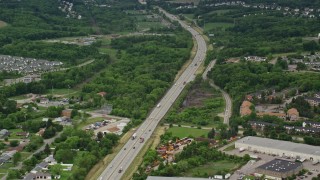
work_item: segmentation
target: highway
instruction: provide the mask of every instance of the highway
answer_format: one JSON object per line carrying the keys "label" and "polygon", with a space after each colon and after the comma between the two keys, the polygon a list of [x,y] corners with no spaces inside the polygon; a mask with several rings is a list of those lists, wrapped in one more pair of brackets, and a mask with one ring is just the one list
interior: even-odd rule
{"label": "highway", "polygon": [[[201,35],[195,30],[183,22],[179,20],[174,16],[170,14],[161,9],[158,9],[162,12],[169,18],[172,20],[175,20],[179,22],[183,28],[190,32],[195,39],[198,45],[197,52],[193,60],[187,68],[159,102],[159,104],[152,110],[150,114],[146,119],[140,126],[136,131],[137,136],[134,140],[130,139],[124,146],[124,147],[116,156],[99,177],[98,180],[119,180],[123,175],[140,151],[145,143],[150,137],[153,132],[161,119],[162,119],[188,82],[195,80],[195,74],[200,64],[205,58],[207,49],[205,41]],[[145,139],[143,143],[140,143],[140,137]],[[122,168],[122,172],[118,171]]]}

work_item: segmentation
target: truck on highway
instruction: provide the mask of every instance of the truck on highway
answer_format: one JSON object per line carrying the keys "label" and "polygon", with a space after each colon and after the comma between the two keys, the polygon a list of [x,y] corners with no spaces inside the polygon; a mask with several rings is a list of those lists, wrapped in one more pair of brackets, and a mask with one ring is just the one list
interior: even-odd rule
{"label": "truck on highway", "polygon": [[134,140],[136,138],[137,134],[135,132],[132,136],[132,140]]}
{"label": "truck on highway", "polygon": [[140,143],[143,143],[144,142],[144,138],[142,137],[140,137]]}
{"label": "truck on highway", "polygon": [[118,172],[119,173],[120,173],[124,170],[123,169],[121,166]]}

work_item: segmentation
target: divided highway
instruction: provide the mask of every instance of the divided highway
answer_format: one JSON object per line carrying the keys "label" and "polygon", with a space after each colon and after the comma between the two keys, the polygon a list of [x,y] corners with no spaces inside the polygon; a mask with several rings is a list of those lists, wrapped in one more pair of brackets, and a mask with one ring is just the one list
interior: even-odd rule
{"label": "divided highway", "polygon": [[[198,45],[197,52],[192,62],[182,74],[172,87],[171,87],[160,101],[158,105],[152,110],[150,114],[147,118],[136,131],[136,139],[131,139],[125,144],[123,148],[116,156],[99,177],[98,180],[119,180],[123,175],[146,142],[150,137],[161,119],[162,119],[169,109],[174,101],[175,101],[187,83],[195,79],[195,74],[200,64],[205,58],[207,49],[205,41],[201,35],[195,30],[181,21],[176,18],[175,16],[168,13],[161,9],[159,10],[172,20],[176,20],[180,23],[182,27],[189,31],[196,40]],[[145,138],[144,142],[140,143],[140,138]],[[119,170],[123,170],[120,172]]]}

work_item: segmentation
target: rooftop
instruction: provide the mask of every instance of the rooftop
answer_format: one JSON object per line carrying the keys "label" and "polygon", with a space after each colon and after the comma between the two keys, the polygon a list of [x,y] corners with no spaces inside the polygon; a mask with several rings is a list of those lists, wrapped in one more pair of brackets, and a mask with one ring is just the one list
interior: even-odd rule
{"label": "rooftop", "polygon": [[290,171],[296,169],[301,166],[302,166],[302,163],[300,162],[295,162],[284,160],[279,159],[275,159],[271,161],[256,168],[258,169],[269,170],[269,171],[282,172],[282,173]]}
{"label": "rooftop", "polygon": [[265,147],[282,150],[286,151],[290,151],[296,153],[300,153],[312,155],[320,156],[320,149],[318,146],[314,146],[286,141],[277,140],[265,138],[249,136],[247,136],[237,141],[236,143],[243,143],[249,145],[253,145],[258,146]]}

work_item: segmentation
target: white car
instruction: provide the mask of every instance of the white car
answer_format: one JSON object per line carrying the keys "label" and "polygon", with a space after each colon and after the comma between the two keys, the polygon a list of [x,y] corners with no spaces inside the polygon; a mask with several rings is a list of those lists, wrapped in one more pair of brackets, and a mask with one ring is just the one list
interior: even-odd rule
{"label": "white car", "polygon": [[161,106],[160,102],[157,106],[157,108],[161,107]]}

